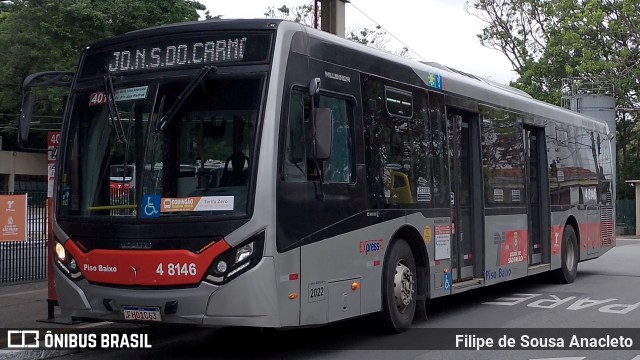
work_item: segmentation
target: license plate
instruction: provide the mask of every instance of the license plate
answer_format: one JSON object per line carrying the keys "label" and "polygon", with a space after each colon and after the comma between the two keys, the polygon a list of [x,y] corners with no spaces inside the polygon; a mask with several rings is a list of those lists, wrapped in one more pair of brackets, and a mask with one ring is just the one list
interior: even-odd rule
{"label": "license plate", "polygon": [[151,321],[158,322],[162,321],[161,318],[160,309],[157,307],[128,306],[127,306],[123,306],[124,320],[141,321]]}

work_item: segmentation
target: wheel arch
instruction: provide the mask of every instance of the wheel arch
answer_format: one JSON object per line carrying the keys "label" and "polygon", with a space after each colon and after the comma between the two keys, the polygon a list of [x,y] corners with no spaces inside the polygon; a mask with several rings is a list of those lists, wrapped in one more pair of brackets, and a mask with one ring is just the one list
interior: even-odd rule
{"label": "wheel arch", "polygon": [[428,298],[429,292],[428,282],[429,276],[429,258],[423,238],[419,231],[410,225],[404,225],[395,232],[391,239],[389,245],[398,239],[402,239],[406,241],[410,248],[414,257],[414,260],[418,277],[418,300],[423,300]]}
{"label": "wheel arch", "polygon": [[[565,222],[565,227],[570,225],[573,229],[575,234],[576,234],[577,242],[576,256],[578,257],[578,263],[580,260],[581,240],[580,231],[577,220],[576,219],[573,215],[570,215]],[[563,229],[563,238],[564,236],[564,227]]]}

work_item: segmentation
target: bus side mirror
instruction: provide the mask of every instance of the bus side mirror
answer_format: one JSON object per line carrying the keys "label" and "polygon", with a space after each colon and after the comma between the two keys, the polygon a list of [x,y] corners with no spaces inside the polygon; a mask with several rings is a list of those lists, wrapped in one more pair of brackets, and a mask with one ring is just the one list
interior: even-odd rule
{"label": "bus side mirror", "polygon": [[27,143],[29,136],[30,128],[30,124],[32,117],[33,108],[34,102],[34,97],[31,91],[27,91],[24,95],[19,121],[18,142],[19,145],[22,146]]}
{"label": "bus side mirror", "polygon": [[320,78],[315,78],[311,79],[309,87],[309,92],[311,96],[317,95],[319,93],[321,86],[321,82]]}
{"label": "bus side mirror", "polygon": [[332,145],[332,135],[333,131],[332,116],[331,108],[315,108],[314,110],[315,128],[315,158],[318,160],[325,160],[330,158]]}
{"label": "bus side mirror", "polygon": [[[25,146],[29,137],[30,127],[36,96],[32,93],[31,89],[35,87],[41,87],[45,88],[56,87],[63,87],[67,89],[70,87],[74,74],[73,72],[47,71],[30,74],[26,77],[22,84],[22,106],[20,111],[20,115],[18,123],[18,145],[24,149],[36,151],[47,151],[46,147],[42,149],[36,148],[26,148]],[[63,104],[63,109],[66,102],[66,98]]]}

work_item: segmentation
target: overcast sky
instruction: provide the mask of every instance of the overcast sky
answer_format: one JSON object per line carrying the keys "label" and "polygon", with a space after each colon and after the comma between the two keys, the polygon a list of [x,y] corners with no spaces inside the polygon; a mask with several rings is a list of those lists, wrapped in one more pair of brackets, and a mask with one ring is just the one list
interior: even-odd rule
{"label": "overcast sky", "polygon": [[[492,79],[501,83],[506,83],[517,78],[505,56],[500,52],[483,47],[476,36],[481,32],[484,23],[466,12],[465,7],[466,0],[352,0],[346,6],[346,26],[347,30],[367,27],[371,29],[376,26],[376,22],[421,56],[411,53],[412,59],[419,60],[434,61],[466,72]],[[212,15],[222,15],[225,19],[238,18],[263,18],[269,6],[278,7],[284,4],[290,7],[298,6],[310,2],[306,0],[200,0],[210,11]],[[400,49],[403,45],[392,39],[388,45],[389,49]],[[361,10],[366,16],[357,10]]]}

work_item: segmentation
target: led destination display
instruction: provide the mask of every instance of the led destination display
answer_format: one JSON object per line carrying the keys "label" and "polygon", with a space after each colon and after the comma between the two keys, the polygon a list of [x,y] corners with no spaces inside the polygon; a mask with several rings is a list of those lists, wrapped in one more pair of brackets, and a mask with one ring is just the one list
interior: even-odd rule
{"label": "led destination display", "polygon": [[131,71],[173,69],[186,66],[203,65],[216,65],[267,61],[270,47],[270,34],[253,34],[222,34],[204,35],[166,39],[143,42],[127,43],[105,51],[100,51],[87,55],[82,76],[86,77],[104,74],[107,70],[111,74],[131,72]]}

